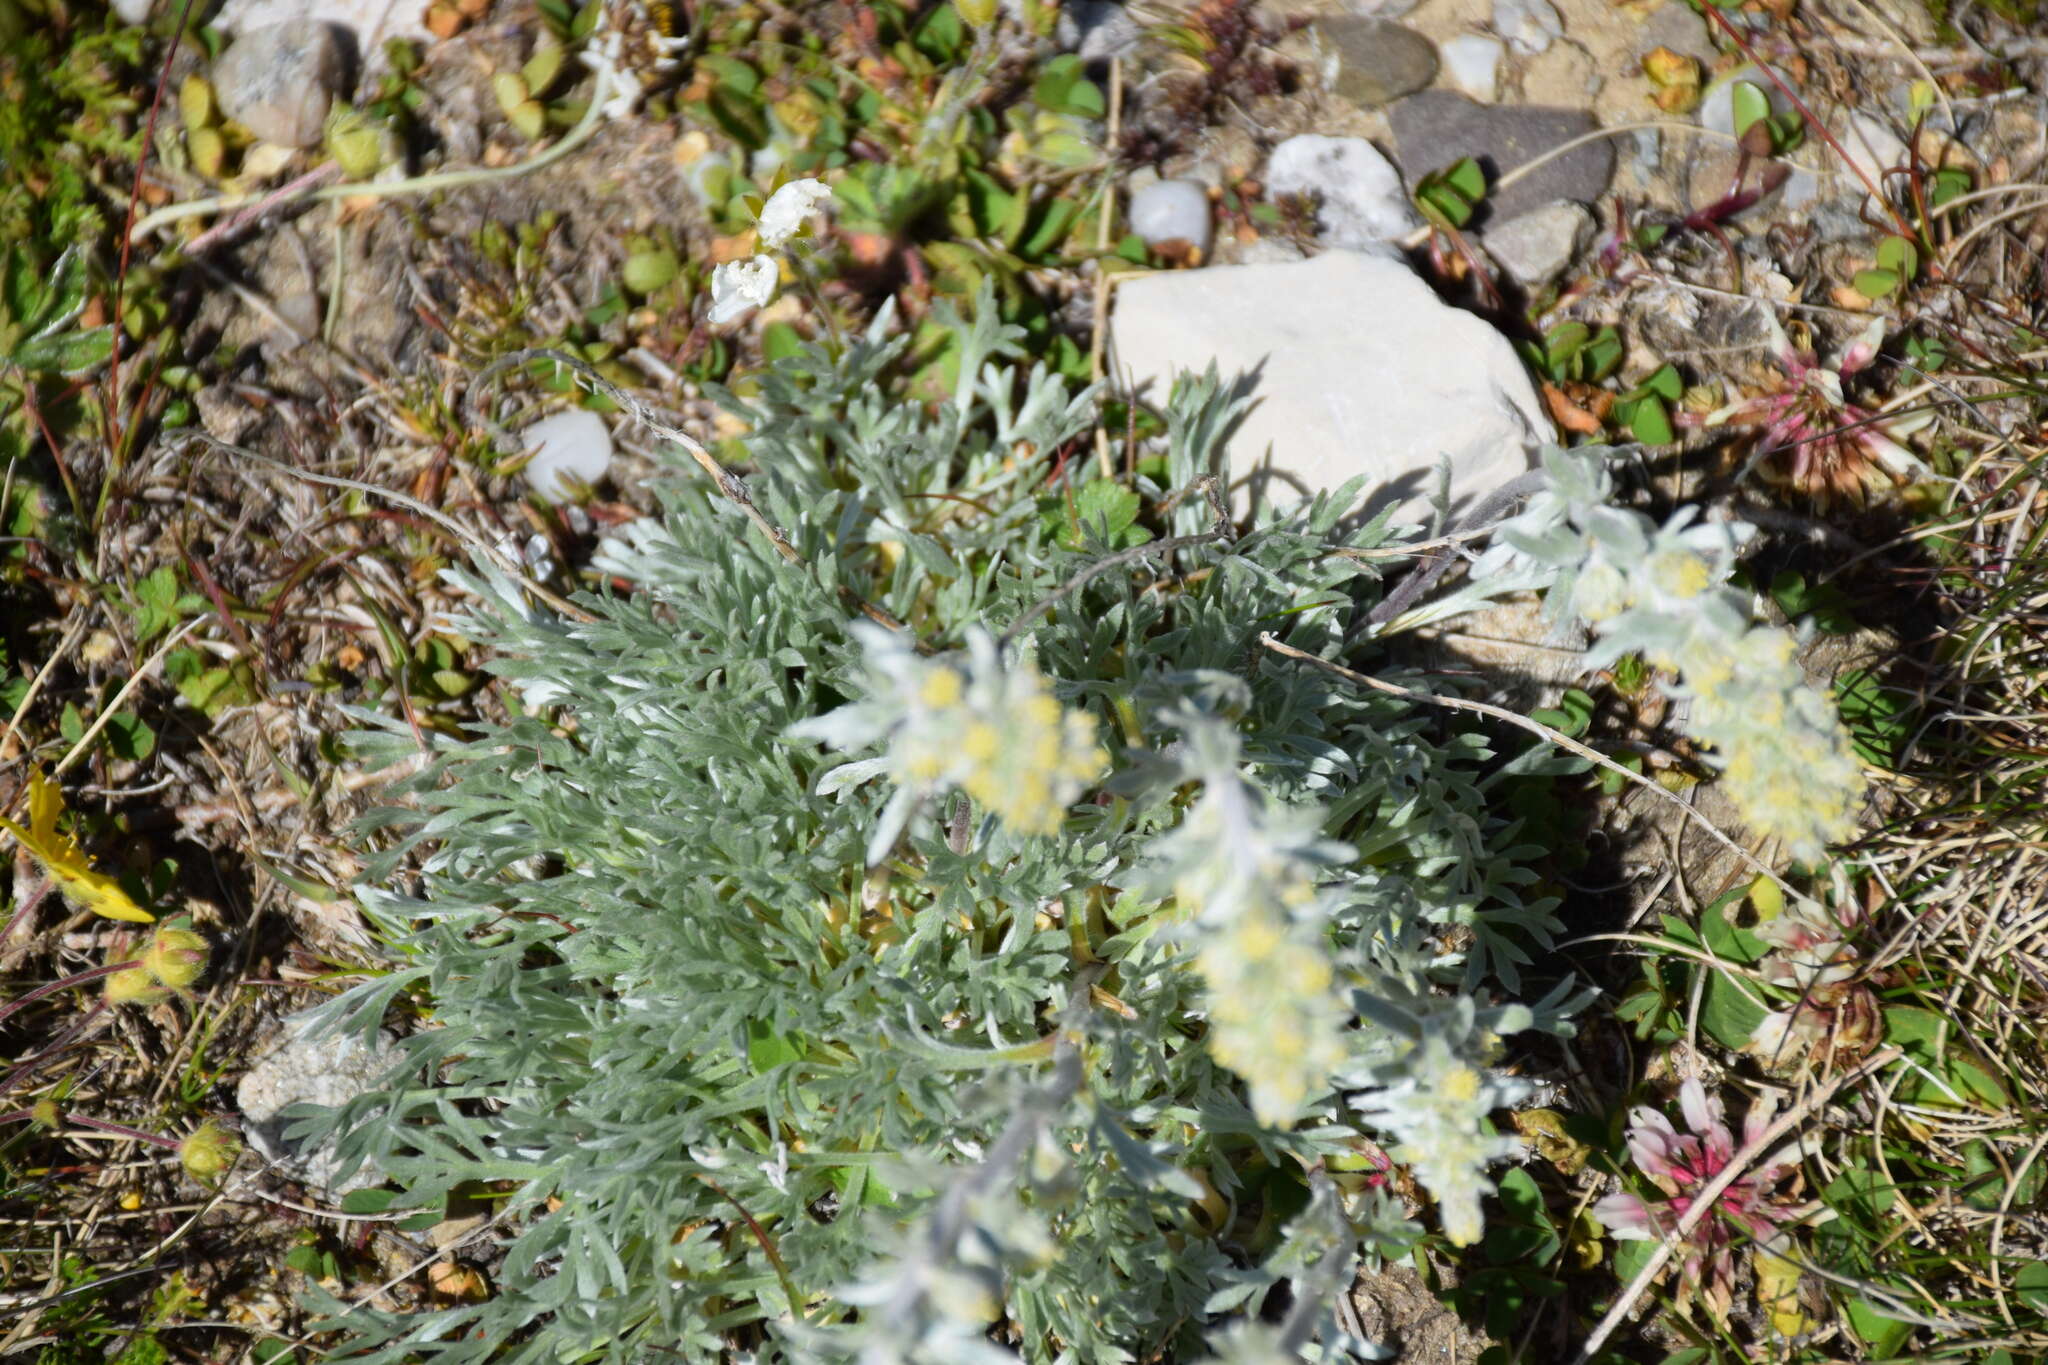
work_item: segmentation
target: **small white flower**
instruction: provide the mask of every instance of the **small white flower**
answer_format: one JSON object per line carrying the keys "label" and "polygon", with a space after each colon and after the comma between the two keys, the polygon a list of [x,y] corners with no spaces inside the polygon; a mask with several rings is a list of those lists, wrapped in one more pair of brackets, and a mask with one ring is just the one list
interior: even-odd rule
{"label": "small white flower", "polygon": [[638,107],[645,92],[643,84],[622,62],[622,35],[616,31],[607,31],[595,36],[579,55],[583,64],[599,77],[599,87],[611,92],[601,108],[606,119],[618,121],[631,116]]}
{"label": "small white flower", "polygon": [[712,305],[708,320],[716,326],[731,321],[751,308],[765,306],[773,297],[779,278],[779,267],[772,257],[763,255],[744,262],[732,262],[715,267],[712,278]]}
{"label": "small white flower", "polygon": [[788,183],[774,193],[765,204],[759,216],[757,227],[761,246],[766,250],[775,250],[800,231],[805,221],[821,202],[831,196],[830,188],[814,177]]}
{"label": "small white flower", "polygon": [[777,1192],[786,1194],[788,1190],[789,1162],[789,1150],[783,1142],[777,1141],[774,1150],[774,1157],[772,1161],[759,1163],[757,1167],[764,1175]]}

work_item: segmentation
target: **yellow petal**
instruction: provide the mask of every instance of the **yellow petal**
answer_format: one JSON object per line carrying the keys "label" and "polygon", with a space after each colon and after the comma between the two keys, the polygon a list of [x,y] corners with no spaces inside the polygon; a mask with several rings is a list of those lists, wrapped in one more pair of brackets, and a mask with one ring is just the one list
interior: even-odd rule
{"label": "yellow petal", "polygon": [[1794,1262],[1758,1246],[1753,1255],[1757,1298],[1768,1314],[1773,1328],[1785,1338],[1795,1338],[1812,1330],[1813,1322],[1804,1309],[1799,1291],[1801,1271]]}
{"label": "yellow petal", "polygon": [[38,772],[30,777],[28,804],[29,825],[27,829],[1,816],[0,827],[11,833],[52,878],[68,902],[100,916],[130,923],[154,923],[154,916],[136,905],[113,878],[94,870],[73,837],[58,834],[56,824],[64,809],[60,787]]}
{"label": "yellow petal", "polygon": [[82,864],[74,868],[61,868],[51,863],[45,866],[68,901],[80,908],[110,919],[133,923],[154,923],[155,916],[137,905],[121,888],[116,879],[93,870]]}

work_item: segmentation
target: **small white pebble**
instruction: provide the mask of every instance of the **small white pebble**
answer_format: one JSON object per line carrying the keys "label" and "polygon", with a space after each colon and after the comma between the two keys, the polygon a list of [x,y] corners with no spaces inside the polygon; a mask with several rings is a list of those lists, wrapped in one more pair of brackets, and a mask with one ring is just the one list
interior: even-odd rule
{"label": "small white pebble", "polygon": [[1131,196],[1129,210],[1130,228],[1148,244],[1155,247],[1174,241],[1186,242],[1193,247],[1198,258],[1206,257],[1212,238],[1211,211],[1205,187],[1191,180],[1163,180],[1140,187]]}
{"label": "small white pebble", "polygon": [[1498,98],[1499,72],[1505,53],[1504,45],[1496,38],[1473,34],[1454,38],[1441,45],[1440,51],[1445,71],[1451,84],[1474,99],[1490,103]]}
{"label": "small white pebble", "polygon": [[525,446],[538,449],[523,471],[530,487],[549,503],[569,501],[577,485],[595,485],[607,475],[614,448],[609,429],[599,414],[576,408],[550,416],[527,427],[522,435]]}

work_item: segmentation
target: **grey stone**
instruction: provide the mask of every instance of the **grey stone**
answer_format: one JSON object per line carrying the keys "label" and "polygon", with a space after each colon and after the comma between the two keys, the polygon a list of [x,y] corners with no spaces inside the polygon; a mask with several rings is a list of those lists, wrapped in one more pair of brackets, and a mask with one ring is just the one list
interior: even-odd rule
{"label": "grey stone", "polygon": [[263,141],[294,148],[312,147],[321,140],[332,101],[343,85],[351,56],[344,33],[329,23],[295,20],[250,31],[237,38],[213,65],[212,80],[223,111]]}
{"label": "grey stone", "polygon": [[1527,56],[1540,54],[1565,33],[1563,23],[1556,9],[1546,0],[1493,0],[1493,29],[1518,53]]}
{"label": "grey stone", "polygon": [[1256,400],[1229,446],[1235,506],[1281,506],[1363,474],[1373,507],[1400,506],[1406,520],[1423,520],[1441,459],[1449,458],[1453,509],[1460,510],[1528,469],[1534,445],[1556,437],[1525,372],[1508,341],[1478,317],[1448,306],[1400,258],[1372,253],[1329,251],[1307,261],[1168,272],[1128,279],[1117,291],[1112,335],[1118,372],[1131,372],[1142,396],[1162,399],[1176,372],[1215,365],[1228,382],[1241,378]]}
{"label": "grey stone", "polygon": [[[1136,46],[1142,35],[1142,28],[1120,0],[1068,0],[1060,20],[1061,36],[1086,62],[1105,61],[1112,57],[1128,55]],[[1070,22],[1074,28],[1070,40],[1064,29]]]}
{"label": "grey stone", "polygon": [[1535,289],[1555,281],[1590,240],[1596,224],[1589,210],[1571,201],[1559,201],[1488,228],[1481,243],[1510,276],[1526,288]]}
{"label": "grey stone", "polygon": [[1636,45],[1637,55],[1645,55],[1659,47],[1709,64],[1718,56],[1707,21],[1681,0],[1668,0],[1645,19],[1638,32]]}
{"label": "grey stone", "polygon": [[[1395,160],[1410,183],[1468,156],[1477,159],[1486,170],[1490,187],[1507,173],[1560,144],[1594,130],[1598,126],[1590,112],[1577,109],[1479,104],[1453,92],[1432,89],[1409,97],[1389,107],[1388,118],[1396,145]],[[1598,139],[1545,163],[1527,177],[1503,190],[1490,191],[1485,202],[1487,222],[1517,217],[1561,198],[1586,203],[1605,193],[1612,179],[1616,155],[1610,139]]]}
{"label": "grey stone", "polygon": [[367,1046],[355,1033],[310,1037],[308,1015],[289,1018],[279,1044],[257,1061],[237,1085],[236,1100],[244,1119],[244,1136],[258,1153],[294,1177],[335,1196],[378,1185],[386,1176],[368,1164],[342,1179],[333,1144],[303,1145],[285,1137],[291,1122],[283,1113],[290,1106],[303,1103],[336,1108],[371,1090],[400,1059],[391,1034],[379,1033],[375,1046]]}
{"label": "grey stone", "polygon": [[1185,243],[1192,248],[1196,259],[1207,258],[1212,242],[1213,231],[1210,207],[1205,186],[1190,180],[1162,180],[1146,186],[1132,194],[1129,207],[1129,228],[1150,246],[1158,247],[1172,243]]}
{"label": "grey stone", "polygon": [[1346,16],[1322,21],[1316,26],[1337,60],[1332,86],[1336,94],[1364,108],[1376,108],[1428,86],[1438,72],[1438,52],[1426,38],[1390,20],[1376,17]]}
{"label": "grey stone", "polygon": [[1273,195],[1308,194],[1319,199],[1318,224],[1325,244],[1347,249],[1362,249],[1401,237],[1421,224],[1394,166],[1366,139],[1304,134],[1289,139],[1275,147],[1268,160],[1265,176],[1267,191]]}

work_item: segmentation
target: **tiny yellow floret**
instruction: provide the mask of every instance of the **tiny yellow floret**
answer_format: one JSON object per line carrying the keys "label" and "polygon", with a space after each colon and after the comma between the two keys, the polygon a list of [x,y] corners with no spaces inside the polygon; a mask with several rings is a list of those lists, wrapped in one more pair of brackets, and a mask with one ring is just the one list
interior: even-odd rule
{"label": "tiny yellow floret", "polygon": [[920,690],[920,700],[926,705],[936,709],[948,709],[959,704],[964,694],[964,685],[960,674],[952,668],[940,667],[929,672]]}

